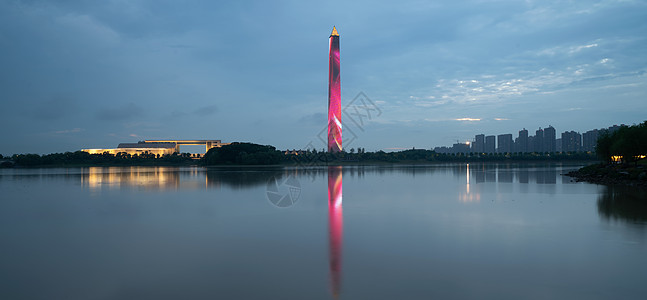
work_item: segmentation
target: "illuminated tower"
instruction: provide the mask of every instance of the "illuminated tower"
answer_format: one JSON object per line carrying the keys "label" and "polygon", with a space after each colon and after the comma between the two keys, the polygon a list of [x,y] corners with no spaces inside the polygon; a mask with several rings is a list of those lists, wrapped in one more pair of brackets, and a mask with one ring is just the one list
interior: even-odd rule
{"label": "illuminated tower", "polygon": [[328,107],[328,152],[338,152],[342,150],[342,134],[341,111],[341,96],[340,73],[340,58],[339,35],[335,27],[334,27],[329,39],[329,84]]}

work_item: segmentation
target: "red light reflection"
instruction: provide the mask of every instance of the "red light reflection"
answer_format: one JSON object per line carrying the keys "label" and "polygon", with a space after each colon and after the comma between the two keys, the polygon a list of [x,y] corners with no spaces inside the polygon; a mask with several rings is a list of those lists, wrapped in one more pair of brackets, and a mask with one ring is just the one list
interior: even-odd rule
{"label": "red light reflection", "polygon": [[343,221],[342,198],[342,166],[331,166],[328,170],[328,183],[329,217],[329,226],[330,268],[331,286],[332,292],[335,297],[339,296],[341,285],[342,248],[343,238]]}

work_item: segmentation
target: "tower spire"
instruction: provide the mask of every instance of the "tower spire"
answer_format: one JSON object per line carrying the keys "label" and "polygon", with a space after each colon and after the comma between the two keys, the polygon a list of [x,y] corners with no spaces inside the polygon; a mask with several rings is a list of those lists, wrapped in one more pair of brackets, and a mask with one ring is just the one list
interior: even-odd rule
{"label": "tower spire", "polygon": [[334,25],[333,28],[332,32],[330,36],[339,36],[339,35]]}

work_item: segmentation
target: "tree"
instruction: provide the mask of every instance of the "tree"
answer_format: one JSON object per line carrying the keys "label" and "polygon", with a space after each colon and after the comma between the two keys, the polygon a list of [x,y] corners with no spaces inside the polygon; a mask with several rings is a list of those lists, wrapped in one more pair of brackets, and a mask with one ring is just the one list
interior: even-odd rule
{"label": "tree", "polygon": [[284,155],[273,146],[248,143],[232,143],[232,144],[210,149],[205,155],[202,161],[208,165],[237,164],[246,165],[259,165],[278,164],[284,156]]}
{"label": "tree", "polygon": [[632,126],[628,127],[623,127],[618,130],[614,135],[616,138],[611,148],[612,155],[617,155],[623,157],[623,163],[629,163],[633,162],[636,163],[640,159],[639,156],[647,153],[646,149],[641,149],[640,144],[641,130],[645,129],[640,126]]}
{"label": "tree", "polygon": [[601,135],[599,136],[595,149],[597,154],[599,158],[609,163],[612,161],[611,156],[611,147],[613,143],[613,139],[611,135],[607,132],[606,131]]}
{"label": "tree", "polygon": [[599,137],[596,146],[596,151],[599,157],[608,162],[612,162],[612,156],[621,156],[623,163],[637,163],[638,160],[644,159],[644,157],[647,153],[647,121],[646,121],[638,125],[628,126],[624,126],[612,133],[605,132]]}

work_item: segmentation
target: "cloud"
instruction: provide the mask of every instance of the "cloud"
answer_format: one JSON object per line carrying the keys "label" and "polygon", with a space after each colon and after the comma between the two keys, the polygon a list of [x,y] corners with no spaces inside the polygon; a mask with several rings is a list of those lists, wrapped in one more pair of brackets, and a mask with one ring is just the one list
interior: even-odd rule
{"label": "cloud", "polygon": [[433,96],[420,97],[416,96],[411,96],[408,98],[415,100],[430,99],[434,99],[437,97]]}
{"label": "cloud", "polygon": [[579,52],[585,49],[587,49],[596,47],[600,46],[596,43],[591,44],[572,47],[571,48],[569,52],[571,54]]}
{"label": "cloud", "polygon": [[458,118],[453,120],[458,121],[468,121],[472,122],[477,121],[481,121],[481,119],[479,118],[470,118],[464,117],[466,118]]}
{"label": "cloud", "polygon": [[494,120],[499,121],[506,121],[510,119],[505,118],[494,118]]}
{"label": "cloud", "polygon": [[72,128],[74,129],[70,129],[64,130],[54,131],[55,134],[60,134],[77,133],[83,131],[83,129],[79,128]]}
{"label": "cloud", "polygon": [[114,44],[118,43],[120,39],[119,34],[109,27],[99,22],[93,17],[89,15],[81,15],[69,13],[57,18],[56,20],[66,32],[77,36],[81,36],[85,39],[91,39],[95,43],[99,42],[109,44]]}
{"label": "cloud", "polygon": [[186,112],[182,111],[176,109],[170,112],[172,113],[168,114],[168,117],[172,119],[176,119],[181,118],[186,116],[187,114]]}
{"label": "cloud", "polygon": [[414,103],[414,105],[421,107],[435,107],[447,105],[454,102],[448,99],[442,99],[444,100],[429,101],[419,100]]}
{"label": "cloud", "polygon": [[[491,133],[541,125],[548,120],[557,127],[576,130],[638,121],[645,106],[647,61],[644,51],[647,43],[643,27],[647,5],[642,1],[477,1],[423,4],[406,0],[393,6],[373,6],[368,2],[341,3],[334,9],[322,3],[287,3],[277,6],[257,1],[245,6],[205,2],[191,4],[130,1],[0,1],[0,80],[3,84],[0,120],[5,138],[22,142],[1,145],[0,152],[64,150],[64,145],[29,140],[36,133],[60,131],[69,141],[85,145],[87,137],[72,131],[83,126],[84,132],[96,132],[94,145],[117,139],[106,135],[113,131],[121,140],[133,132],[145,136],[178,136],[191,131],[197,138],[211,134],[208,128],[229,128],[219,139],[261,141],[283,148],[299,147],[326,124],[326,62],[329,15],[335,10],[347,12],[338,14],[342,41],[342,84],[345,104],[360,90],[369,94],[384,113],[362,136],[362,147],[376,149],[385,148],[384,135],[394,139],[390,145],[419,145],[421,134],[428,137],[424,143],[440,144],[443,136],[472,137],[476,129]],[[64,97],[47,101],[51,95],[73,91],[76,102]],[[576,111],[555,113],[566,107],[584,107],[587,117]],[[282,28],[284,43],[276,43],[275,28]],[[499,116],[509,116],[513,121],[495,122]],[[97,120],[120,122],[118,126],[110,126]],[[52,127],[42,129],[45,121]]]}
{"label": "cloud", "polygon": [[42,102],[33,104],[27,109],[25,109],[25,114],[35,119],[49,121],[58,120],[75,113],[77,108],[77,105],[75,101],[69,98],[56,97],[56,98]]}
{"label": "cloud", "polygon": [[539,56],[545,56],[566,57],[571,58],[575,56],[584,50],[594,48],[600,47],[602,45],[608,45],[610,42],[599,39],[594,42],[582,45],[574,45],[571,43],[550,47],[539,50],[532,50],[525,54]]}
{"label": "cloud", "polygon": [[142,116],[144,111],[141,107],[133,103],[128,104],[113,108],[107,108],[101,109],[96,112],[96,116],[99,120],[110,121],[117,121],[133,119]]}
{"label": "cloud", "polygon": [[[480,79],[439,79],[433,89],[433,93],[423,97],[417,96],[408,96],[414,106],[430,108],[451,104],[466,105],[480,105],[504,102],[508,99],[537,94],[555,93],[557,91],[571,89],[578,86],[595,82],[601,82],[594,88],[601,88],[607,85],[615,85],[612,79],[622,77],[641,77],[641,71],[634,72],[612,73],[617,70],[613,67],[609,68],[613,60],[608,58],[594,58],[587,63],[575,64],[567,64],[557,67],[544,67],[534,70],[527,70],[519,69],[514,72],[495,75],[487,75],[473,76]],[[593,47],[591,44],[581,47]],[[438,100],[424,100],[422,99],[440,99]]]}
{"label": "cloud", "polygon": [[213,104],[214,105],[210,105],[199,108],[193,111],[194,114],[200,116],[207,116],[212,115],[218,112],[218,108],[217,105]]}
{"label": "cloud", "polygon": [[325,113],[317,112],[319,113],[314,113],[306,115],[298,119],[298,123],[306,125],[314,125],[325,126],[327,117]]}

